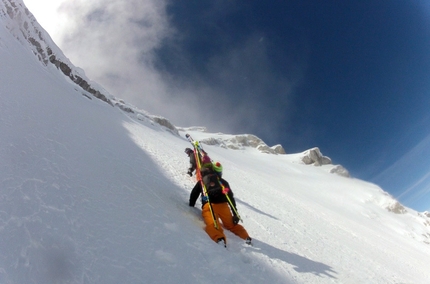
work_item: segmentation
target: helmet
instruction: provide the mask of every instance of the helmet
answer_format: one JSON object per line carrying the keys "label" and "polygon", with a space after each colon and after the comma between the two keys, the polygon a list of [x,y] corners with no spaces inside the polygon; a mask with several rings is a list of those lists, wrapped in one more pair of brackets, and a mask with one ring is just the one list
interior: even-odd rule
{"label": "helmet", "polygon": [[193,151],[193,150],[189,148],[186,148],[184,152],[188,155],[189,155],[194,152]]}

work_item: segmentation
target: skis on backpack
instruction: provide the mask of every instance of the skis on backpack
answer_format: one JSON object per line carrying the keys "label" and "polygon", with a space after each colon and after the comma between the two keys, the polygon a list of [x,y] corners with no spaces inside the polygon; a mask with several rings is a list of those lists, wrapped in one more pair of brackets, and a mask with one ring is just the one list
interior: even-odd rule
{"label": "skis on backpack", "polygon": [[200,158],[204,156],[202,155],[207,155],[206,151],[202,148],[199,142],[195,140],[188,134],[184,135],[193,146],[196,151],[197,149]]}
{"label": "skis on backpack", "polygon": [[[188,140],[194,147],[195,153],[197,150],[199,158],[203,156],[204,155],[202,154],[207,155],[206,151],[204,151],[199,142],[195,140],[187,133],[185,136]],[[233,204],[229,196],[228,195],[228,191],[225,190],[225,186],[222,183],[219,177],[217,177],[217,179],[222,189],[222,192],[226,197],[230,206],[236,215],[243,224],[243,220],[240,216],[236,208]],[[204,188],[204,190],[206,190],[205,186],[202,180],[200,171],[198,171],[199,177],[202,185]],[[198,166],[200,170],[200,163]],[[215,216],[213,214],[213,216],[215,220]],[[197,162],[197,156],[196,158],[195,156],[196,160]],[[210,208],[212,207],[211,205]]]}
{"label": "skis on backpack", "polygon": [[193,146],[194,148],[194,154],[196,162],[196,173],[197,179],[200,183],[202,187],[203,195],[206,198],[215,228],[218,230],[219,229],[217,219],[213,210],[213,208],[208,195],[207,190],[202,178],[201,173],[201,167],[200,158],[203,156],[202,151],[205,155],[206,153],[200,146],[198,142],[198,141],[193,140],[191,136],[189,134],[185,134],[186,137]]}
{"label": "skis on backpack", "polygon": [[221,181],[219,177],[217,177],[219,183],[222,189],[222,192],[226,197],[230,206],[234,212],[235,214],[243,224],[243,220],[240,216],[236,208],[233,204],[229,196],[228,195],[228,190],[230,190],[228,187],[226,191],[226,188]]}

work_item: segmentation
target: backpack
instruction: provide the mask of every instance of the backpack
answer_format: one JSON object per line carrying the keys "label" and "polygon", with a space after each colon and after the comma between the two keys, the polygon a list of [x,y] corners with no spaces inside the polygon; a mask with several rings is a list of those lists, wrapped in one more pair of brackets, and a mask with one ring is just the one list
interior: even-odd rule
{"label": "backpack", "polygon": [[204,152],[202,153],[201,162],[201,169],[202,175],[206,174],[209,172],[214,172],[218,175],[218,179],[222,177],[222,172],[223,168],[220,162],[216,161],[217,162],[212,161],[210,157],[208,156],[206,152]]}
{"label": "backpack", "polygon": [[201,159],[201,167],[204,168],[212,168],[212,162],[209,156],[205,154],[204,154],[202,158]]}
{"label": "backpack", "polygon": [[217,162],[213,162],[210,157],[206,154],[202,157],[201,162],[201,168],[204,169],[210,169],[217,173],[220,179],[222,176],[222,172],[223,168],[220,162],[216,161]]}
{"label": "backpack", "polygon": [[218,175],[217,174],[212,172],[213,173],[209,173],[204,176],[203,177],[203,182],[205,186],[207,191],[210,198],[213,198],[218,196],[222,194],[222,189],[218,179]]}

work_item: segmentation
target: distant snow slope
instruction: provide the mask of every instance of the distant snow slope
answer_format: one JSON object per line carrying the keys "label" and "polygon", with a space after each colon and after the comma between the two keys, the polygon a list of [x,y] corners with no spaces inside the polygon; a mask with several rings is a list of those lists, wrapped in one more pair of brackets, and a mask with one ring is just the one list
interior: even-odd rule
{"label": "distant snow slope", "polygon": [[[407,208],[399,207],[395,200],[375,185],[359,180],[330,174],[324,168],[304,164],[301,159],[303,153],[270,156],[250,147],[234,150],[215,145],[202,145],[213,159],[223,163],[225,177],[232,186],[245,227],[254,239],[255,247],[245,246],[242,240],[227,232],[228,250],[211,241],[204,231],[200,215],[200,203],[194,208],[187,207],[188,195],[195,181],[185,174],[188,164],[184,149],[190,145],[183,137],[187,131],[197,140],[219,135],[183,128],[177,133],[168,125],[162,126],[155,117],[143,112],[126,112],[120,107],[112,107],[118,100],[107,94],[115,103],[109,104],[102,100],[93,99],[54,66],[43,64],[25,42],[17,40],[5,26],[11,23],[6,12],[0,15],[0,277],[0,283],[293,283],[426,283],[430,277],[429,217]],[[22,2],[1,0],[2,9],[6,4]]]}

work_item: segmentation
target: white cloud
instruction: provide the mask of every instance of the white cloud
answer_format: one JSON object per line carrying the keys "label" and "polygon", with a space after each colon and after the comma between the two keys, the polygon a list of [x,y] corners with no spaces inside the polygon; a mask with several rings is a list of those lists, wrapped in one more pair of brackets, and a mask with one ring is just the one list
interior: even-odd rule
{"label": "white cloud", "polygon": [[44,29],[48,31],[53,40],[58,43],[63,33],[64,28],[66,25],[67,20],[59,11],[63,4],[69,0],[24,0],[24,3],[36,18],[38,22]]}
{"label": "white cloud", "polygon": [[172,33],[168,23],[165,8],[166,2],[161,0],[131,1],[112,0],[108,1],[93,0],[89,1],[85,0],[43,1],[36,1],[26,0],[26,5],[35,15],[39,22],[44,27],[74,64],[84,69],[89,78],[104,85],[113,95],[125,98],[156,96],[164,96],[167,92],[167,87],[160,75],[153,67],[153,55],[154,49],[158,48],[165,37]]}
{"label": "white cloud", "polygon": [[[267,117],[267,107],[271,105],[261,97],[267,96],[267,89],[282,89],[282,95],[277,98],[277,105],[287,105],[293,84],[297,82],[296,78],[277,78],[268,63],[266,44],[271,42],[260,34],[251,35],[241,44],[234,47],[226,46],[222,54],[216,54],[205,63],[211,78],[207,78],[189,70],[184,70],[185,77],[176,78],[159,70],[155,65],[155,53],[165,42],[180,36],[170,24],[166,9],[168,3],[164,0],[82,0],[38,1],[26,0],[26,4],[42,25],[47,30],[69,59],[77,66],[82,68],[90,79],[99,83],[107,89],[111,94],[153,114],[165,116],[179,126],[204,125],[215,131],[246,131],[239,129],[244,128],[249,131],[253,128],[259,128],[265,134],[277,133],[275,122]],[[271,109],[284,119],[289,110]],[[232,96],[241,98],[240,104],[233,103]],[[301,75],[303,70],[300,66],[299,70],[291,73]],[[260,123],[266,123],[265,127],[260,127]],[[178,50],[177,57],[183,56]]]}

